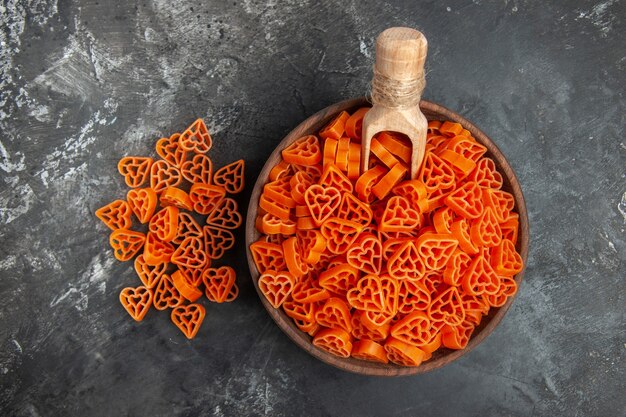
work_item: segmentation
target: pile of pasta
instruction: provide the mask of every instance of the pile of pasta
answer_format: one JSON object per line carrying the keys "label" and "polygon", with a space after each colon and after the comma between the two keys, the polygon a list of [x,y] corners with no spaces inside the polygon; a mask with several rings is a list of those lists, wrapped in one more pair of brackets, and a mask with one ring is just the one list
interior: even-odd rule
{"label": "pile of pasta", "polygon": [[[120,302],[134,320],[141,322],[151,307],[160,310],[171,309],[170,318],[189,340],[195,337],[205,317],[205,307],[198,302],[203,293],[210,302],[220,303],[233,301],[238,295],[235,270],[229,266],[212,266],[212,261],[220,259],[235,243],[233,231],[243,223],[236,201],[227,195],[240,193],[244,187],[244,160],[238,160],[213,172],[213,164],[207,153],[212,148],[212,139],[203,120],[198,118],[186,131],[156,141],[156,151],[160,158],[156,161],[149,157],[124,157],[119,161],[118,169],[130,189],[125,200],[116,200],[97,210],[96,215],[112,232],[109,240],[118,261],[128,261],[135,258],[134,268],[143,285],[124,288],[119,295]],[[133,215],[137,222],[148,225],[146,233],[132,229]]]}
{"label": "pile of pasta", "polygon": [[256,227],[261,235],[249,248],[259,273],[258,287],[273,308],[283,310],[301,331],[310,335],[314,345],[335,355],[404,366],[418,366],[440,348],[461,349],[466,347],[474,330],[491,308],[502,306],[518,290],[514,276],[524,268],[516,247],[519,224],[513,196],[502,189],[503,179],[493,160],[485,156],[487,149],[458,123],[430,120],[423,165],[416,180],[408,177],[411,147],[407,137],[385,131],[372,139],[369,169],[361,173],[361,125],[368,108],[362,108],[351,114],[343,111],[316,135],[303,136],[282,150],[282,161],[272,168],[260,198]]}

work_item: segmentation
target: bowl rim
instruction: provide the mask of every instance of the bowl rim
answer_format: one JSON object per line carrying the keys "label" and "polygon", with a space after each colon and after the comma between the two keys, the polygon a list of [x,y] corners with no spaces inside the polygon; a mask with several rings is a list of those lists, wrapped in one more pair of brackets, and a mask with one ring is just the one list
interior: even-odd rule
{"label": "bowl rim", "polygon": [[[267,181],[269,173],[282,149],[301,136],[303,131],[309,130],[316,125],[324,125],[333,116],[341,111],[371,105],[365,97],[361,97],[342,101],[326,107],[310,116],[289,132],[277,145],[266,161],[256,180],[250,197],[246,219],[245,235],[246,241],[246,254],[253,284],[264,307],[281,330],[302,349],[323,362],[343,370],[364,375],[381,376],[398,376],[411,375],[428,372],[446,365],[456,360],[471,351],[490,335],[503,319],[517,295],[510,297],[480,329],[470,340],[465,349],[459,350],[449,350],[446,354],[428,361],[417,367],[401,367],[394,364],[383,364],[359,360],[352,358],[340,358],[313,345],[310,336],[300,331],[289,317],[281,309],[274,309],[258,287],[259,274],[250,251],[250,246],[260,235],[254,226],[258,209],[258,202],[262,187]],[[421,100],[420,107],[427,117],[436,115],[440,118],[460,123],[464,128],[470,131],[476,140],[487,147],[489,156],[493,158],[503,176],[506,187],[514,195],[516,208],[519,215],[519,228],[517,245],[525,267],[514,278],[520,288],[527,264],[529,237],[528,216],[524,197],[520,184],[512,168],[498,147],[490,138],[471,122],[453,111],[431,101]]]}

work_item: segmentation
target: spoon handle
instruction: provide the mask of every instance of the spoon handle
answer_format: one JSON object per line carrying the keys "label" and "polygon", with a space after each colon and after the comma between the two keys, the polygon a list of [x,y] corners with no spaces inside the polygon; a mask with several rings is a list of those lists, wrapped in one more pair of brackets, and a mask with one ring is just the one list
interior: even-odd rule
{"label": "spoon handle", "polygon": [[398,82],[418,79],[422,79],[424,75],[424,68],[427,52],[427,41],[424,35],[420,32],[414,29],[402,27],[393,27],[382,32],[378,37],[376,43],[376,53],[375,70],[384,76]]}
{"label": "spoon handle", "polygon": [[372,97],[373,107],[366,115],[363,122],[362,155],[362,171],[367,170],[369,163],[370,143],[373,136],[380,131],[392,130],[408,135],[412,142],[411,177],[416,178],[423,157],[426,139],[426,119],[419,109],[419,101],[424,85],[424,67],[428,46],[425,36],[417,30],[404,27],[395,27],[384,30],[378,37],[376,43],[376,58],[374,66],[374,77],[372,83]]}

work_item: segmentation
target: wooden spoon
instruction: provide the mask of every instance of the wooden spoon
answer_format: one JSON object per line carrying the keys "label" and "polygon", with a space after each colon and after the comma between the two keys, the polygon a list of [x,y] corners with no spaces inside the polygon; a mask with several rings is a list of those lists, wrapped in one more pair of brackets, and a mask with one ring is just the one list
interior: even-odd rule
{"label": "wooden spoon", "polygon": [[419,103],[424,86],[424,65],[427,53],[427,41],[423,34],[415,29],[400,27],[393,27],[382,32],[376,40],[376,58],[372,83],[372,100],[373,106],[365,115],[362,127],[362,172],[367,171],[369,164],[370,144],[373,136],[382,131],[390,131],[402,133],[408,136],[412,143],[411,166],[411,179],[417,177],[425,152],[427,128],[427,119],[420,110]]}

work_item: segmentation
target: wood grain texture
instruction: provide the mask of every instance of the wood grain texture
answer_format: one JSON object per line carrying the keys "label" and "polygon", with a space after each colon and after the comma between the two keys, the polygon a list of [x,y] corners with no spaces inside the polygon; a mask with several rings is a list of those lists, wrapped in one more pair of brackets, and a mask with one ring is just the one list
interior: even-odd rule
{"label": "wood grain texture", "polygon": [[367,171],[369,163],[371,140],[379,132],[390,131],[406,134],[412,143],[410,174],[411,179],[416,178],[424,156],[427,136],[427,120],[421,111],[418,103],[425,86],[424,79],[424,66],[427,54],[428,44],[424,35],[417,30],[401,27],[394,27],[385,30],[378,37],[376,43],[376,58],[372,83],[372,108],[363,118],[361,150],[362,159],[361,164],[362,171]]}
{"label": "wood grain texture", "polygon": [[[316,347],[311,342],[311,337],[300,331],[289,317],[281,310],[274,309],[260,291],[258,285],[259,275],[248,246],[261,236],[255,227],[259,199],[263,186],[267,182],[270,169],[281,160],[281,151],[299,137],[310,134],[314,134],[341,111],[351,112],[361,107],[370,105],[365,98],[358,98],[334,104],[312,115],[290,132],[278,145],[268,159],[257,179],[252,192],[247,214],[245,234],[246,238],[246,252],[252,280],[262,303],[272,318],[285,333],[300,347],[315,357],[328,364],[344,370],[365,375],[386,376],[398,376],[422,373],[436,369],[451,363],[476,347],[491,333],[500,322],[516,297],[510,297],[502,308],[493,308],[476,329],[466,348],[458,351],[442,348],[436,351],[431,359],[418,367],[402,367],[392,364],[388,365],[368,362],[349,358],[340,358]],[[486,155],[492,157],[499,171],[503,174],[504,182],[502,189],[513,194],[519,215],[520,227],[517,248],[526,266],[528,256],[529,230],[527,211],[523,193],[513,170],[495,143],[479,129],[466,119],[442,106],[422,99],[420,107],[425,116],[430,120],[448,120],[460,123],[465,128],[470,131],[476,140],[488,148]],[[515,276],[516,283],[520,286],[525,269]]]}

